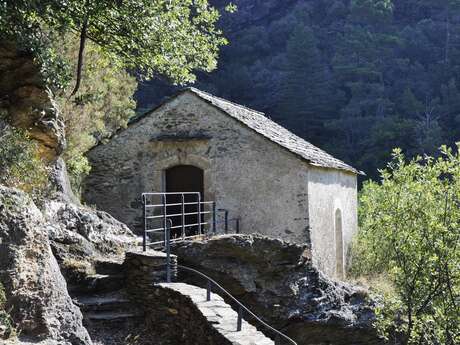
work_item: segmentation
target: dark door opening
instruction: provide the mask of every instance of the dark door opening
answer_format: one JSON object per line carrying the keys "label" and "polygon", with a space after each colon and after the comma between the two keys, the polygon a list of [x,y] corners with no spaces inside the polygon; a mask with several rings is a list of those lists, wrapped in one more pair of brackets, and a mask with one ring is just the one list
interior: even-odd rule
{"label": "dark door opening", "polygon": [[[204,185],[203,170],[197,167],[190,165],[177,165],[166,170],[166,192],[199,192],[201,197],[201,201],[203,201],[204,189]],[[203,221],[203,214],[200,218],[198,215],[187,215],[185,218],[185,225],[197,224],[199,218],[202,223]],[[198,234],[199,226],[190,226],[185,229],[185,235],[188,236]],[[168,207],[167,214],[181,214],[182,210],[182,206],[180,205]],[[181,203],[181,195],[167,195],[167,203]],[[185,205],[185,213],[189,213],[198,212],[198,204],[193,205]],[[173,227],[182,225],[182,216],[171,217]],[[185,195],[184,199],[185,203],[198,201],[196,195]],[[171,235],[174,238],[180,236],[182,232],[180,228],[172,230]]]}

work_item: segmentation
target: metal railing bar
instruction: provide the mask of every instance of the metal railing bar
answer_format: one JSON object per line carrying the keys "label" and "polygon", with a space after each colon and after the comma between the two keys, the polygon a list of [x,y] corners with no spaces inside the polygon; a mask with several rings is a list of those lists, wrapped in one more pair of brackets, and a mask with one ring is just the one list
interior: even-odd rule
{"label": "metal railing bar", "polygon": [[[156,232],[163,231],[166,229],[163,227],[159,228],[157,228],[145,230],[145,232],[151,233],[149,232]],[[198,226],[199,224],[200,223],[196,223],[192,224],[187,224],[183,226],[185,228],[194,226]],[[179,226],[174,226],[170,228],[172,229],[182,228],[182,225],[177,225]],[[201,225],[209,225],[209,222],[202,222]]]}
{"label": "metal railing bar", "polygon": [[[185,239],[188,239],[201,238],[206,235],[203,234],[201,235],[196,235],[186,236]],[[155,245],[164,244],[164,242],[163,240],[161,241],[152,242],[148,243],[148,246]],[[179,242],[177,241],[182,241],[182,237],[177,237],[179,238],[171,238],[170,241],[172,243]]]}
{"label": "metal railing bar", "polygon": [[[152,232],[163,231],[166,229],[162,227],[160,228],[148,229],[144,231],[147,232]],[[216,220],[216,225],[219,224],[225,224],[225,220]],[[184,225],[184,227],[196,226],[199,224],[197,223],[193,224],[188,224]],[[183,227],[180,225],[178,226],[174,226],[170,229],[175,229]],[[238,218],[232,218],[227,221],[234,221],[240,219]],[[209,222],[202,222],[202,225],[209,225]]]}
{"label": "metal railing bar", "polygon": [[154,228],[156,229],[150,229],[144,231],[147,233],[164,231],[164,228]]}
{"label": "metal railing bar", "polygon": [[[209,225],[209,222],[203,222],[201,223],[187,224],[183,227],[187,228],[185,227],[190,227],[197,226],[201,224],[202,225]],[[170,228],[172,229],[182,228],[182,225],[177,225],[179,226],[174,226]]]}
{"label": "metal railing bar", "polygon": [[145,192],[147,193],[142,193],[142,195],[149,196],[153,196],[170,195],[175,195],[179,194],[190,195],[192,194],[197,195],[201,193],[199,192]]}
{"label": "metal railing bar", "polygon": [[[192,212],[190,213],[185,213],[171,214],[167,214],[168,217],[173,217],[180,216],[185,215],[183,216],[197,215],[197,212]],[[149,219],[154,219],[161,218],[164,216],[162,215],[158,215],[154,216],[147,216],[144,218]],[[208,214],[213,213],[210,211],[203,211],[199,214]]]}
{"label": "metal railing bar", "polygon": [[[147,209],[148,208],[157,207],[163,207],[164,205],[162,204],[146,204]],[[175,206],[179,206],[183,204],[181,203],[170,203],[165,205],[168,206],[166,207]],[[197,202],[184,202],[184,205],[196,205],[199,203]],[[204,205],[212,204],[214,202],[210,201],[205,201],[203,202],[199,202]]]}

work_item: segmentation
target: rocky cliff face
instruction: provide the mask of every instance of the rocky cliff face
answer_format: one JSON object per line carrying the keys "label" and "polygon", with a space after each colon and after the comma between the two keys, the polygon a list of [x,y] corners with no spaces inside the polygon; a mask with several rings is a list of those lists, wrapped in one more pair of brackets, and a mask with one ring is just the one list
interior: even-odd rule
{"label": "rocky cliff face", "polygon": [[22,193],[15,190],[0,187],[0,279],[4,286],[7,300],[6,309],[10,311],[11,316],[22,337],[40,340],[54,341],[60,344],[85,345],[92,344],[86,329],[82,325],[82,316],[79,309],[72,302],[67,292],[66,282],[60,272],[59,267],[52,253],[48,239],[47,224],[42,214],[29,198]]}
{"label": "rocky cliff face", "polygon": [[[348,284],[329,279],[311,265],[308,253],[304,247],[256,235],[231,235],[217,237],[207,241],[197,241],[181,244],[175,250],[180,263],[197,268],[215,279],[267,321],[284,331],[301,345],[312,345],[329,344],[339,345],[380,344],[372,327],[374,302],[370,298],[365,290]],[[186,278],[199,284],[192,276]]]}
{"label": "rocky cliff face", "polygon": [[39,149],[42,156],[50,161],[57,157],[62,151],[65,146],[64,125],[60,118],[55,105],[49,92],[45,86],[41,77],[40,72],[32,56],[18,49],[12,42],[0,41],[0,109],[4,110],[11,125],[28,130],[31,137],[39,142]]}
{"label": "rocky cliff face", "polygon": [[58,263],[64,268],[64,272],[71,276],[82,267],[89,268],[97,259],[118,256],[136,243],[136,238],[128,228],[107,214],[72,204],[58,201],[46,201],[43,206],[43,212],[38,209],[28,196],[19,191],[0,186],[0,282],[5,286],[6,300],[6,309],[11,311],[11,317],[20,334],[20,341],[41,341],[45,344],[74,345],[91,345],[92,343],[86,330],[82,324],[82,316],[79,308],[74,305],[68,294],[66,281],[61,273]]}

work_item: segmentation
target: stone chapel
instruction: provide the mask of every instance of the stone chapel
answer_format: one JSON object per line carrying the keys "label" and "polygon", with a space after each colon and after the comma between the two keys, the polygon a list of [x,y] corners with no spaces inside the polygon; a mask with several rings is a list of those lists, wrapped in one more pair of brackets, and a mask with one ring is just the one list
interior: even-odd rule
{"label": "stone chapel", "polygon": [[231,216],[240,218],[240,229],[242,233],[258,233],[292,242],[308,244],[311,249],[312,259],[316,266],[332,276],[343,276],[348,247],[357,229],[357,176],[360,172],[292,133],[268,118],[264,114],[193,88],[186,88],[152,110],[131,120],[127,128],[120,130],[108,142],[99,144],[87,154],[93,169],[84,184],[83,198],[87,204],[95,204],[129,226],[132,230],[140,232],[142,226],[141,193],[155,191],[199,191],[204,200],[215,200],[220,208],[228,210]]}

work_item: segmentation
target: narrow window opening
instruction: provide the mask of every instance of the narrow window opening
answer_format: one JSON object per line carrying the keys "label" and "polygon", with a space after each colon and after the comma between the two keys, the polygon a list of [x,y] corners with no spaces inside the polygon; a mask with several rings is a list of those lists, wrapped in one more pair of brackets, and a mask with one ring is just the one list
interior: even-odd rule
{"label": "narrow window opening", "polygon": [[342,213],[340,209],[335,210],[335,234],[336,256],[336,275],[339,279],[344,277],[344,258],[343,241],[342,218]]}

